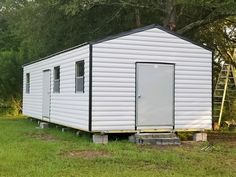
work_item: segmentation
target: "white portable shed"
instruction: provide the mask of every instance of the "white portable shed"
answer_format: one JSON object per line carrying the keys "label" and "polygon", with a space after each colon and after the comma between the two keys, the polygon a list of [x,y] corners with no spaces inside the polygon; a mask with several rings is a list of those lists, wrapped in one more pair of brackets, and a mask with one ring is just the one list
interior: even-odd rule
{"label": "white portable shed", "polygon": [[139,131],[143,132],[158,131],[196,131],[210,129],[212,128],[212,51],[204,46],[196,44],[180,36],[157,25],[152,25],[146,27],[137,29],[104,39],[83,44],[27,64],[23,66],[24,73],[23,86],[23,114],[37,119],[54,123],[90,132],[105,132],[109,133],[118,132],[134,132]]}

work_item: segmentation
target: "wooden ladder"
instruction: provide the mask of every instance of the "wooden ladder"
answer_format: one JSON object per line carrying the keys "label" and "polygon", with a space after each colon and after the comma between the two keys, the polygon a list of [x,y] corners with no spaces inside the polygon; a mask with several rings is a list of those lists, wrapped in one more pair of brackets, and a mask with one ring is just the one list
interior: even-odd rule
{"label": "wooden ladder", "polygon": [[228,64],[223,64],[217,80],[214,92],[214,100],[213,105],[214,103],[213,119],[218,121],[218,127],[220,127],[224,110],[227,102],[228,106],[230,117],[233,112],[232,109],[233,108],[232,103],[233,105],[233,99],[236,98],[236,77],[235,70],[233,66]]}

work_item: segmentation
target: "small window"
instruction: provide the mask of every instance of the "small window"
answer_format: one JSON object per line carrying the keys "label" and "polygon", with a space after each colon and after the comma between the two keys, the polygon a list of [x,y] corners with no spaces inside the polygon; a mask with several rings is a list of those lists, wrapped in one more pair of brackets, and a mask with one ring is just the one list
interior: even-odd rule
{"label": "small window", "polygon": [[60,91],[60,67],[58,66],[56,67],[54,67],[54,83],[53,92],[55,93],[59,93]]}
{"label": "small window", "polygon": [[76,68],[75,83],[75,91],[78,92],[84,92],[84,62],[83,60],[81,61],[76,62]]}
{"label": "small window", "polygon": [[26,76],[26,93],[30,93],[30,73],[27,73]]}

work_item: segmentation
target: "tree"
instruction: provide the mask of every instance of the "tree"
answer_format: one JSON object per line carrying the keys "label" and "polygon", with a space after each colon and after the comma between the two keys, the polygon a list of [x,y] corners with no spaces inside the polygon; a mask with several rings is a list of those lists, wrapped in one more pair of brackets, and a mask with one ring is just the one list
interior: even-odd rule
{"label": "tree", "polygon": [[[0,4],[0,79],[1,83],[0,88],[0,100],[4,96],[4,100],[10,100],[14,97],[20,100],[22,84],[21,72],[20,65],[81,43],[106,36],[155,23],[159,24],[191,39],[214,49],[215,53],[216,72],[220,67],[220,61],[224,61],[235,64],[235,60],[232,56],[232,51],[235,46],[236,6],[235,0],[220,1],[216,0],[112,0],[16,0],[2,0]],[[14,72],[11,68],[15,68]]]}

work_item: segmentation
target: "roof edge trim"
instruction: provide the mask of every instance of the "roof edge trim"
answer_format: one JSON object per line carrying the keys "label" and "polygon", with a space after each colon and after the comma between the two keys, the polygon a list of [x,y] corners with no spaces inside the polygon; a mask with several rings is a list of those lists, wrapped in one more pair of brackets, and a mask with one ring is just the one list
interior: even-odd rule
{"label": "roof edge trim", "polygon": [[39,62],[43,60],[45,60],[57,55],[70,51],[74,49],[76,49],[89,44],[89,42],[85,42],[85,43],[80,44],[70,48],[57,52],[42,58],[40,58],[36,60],[32,61],[22,65],[22,67],[24,67],[31,64]]}
{"label": "roof edge trim", "polygon": [[211,52],[214,50],[211,48],[200,43],[193,41],[192,40],[177,33],[173,31],[166,29],[166,28],[156,24],[152,24],[152,25],[145,26],[140,28],[133,29],[128,31],[113,35],[111,35],[107,37],[100,39],[89,42],[92,44],[96,44],[100,43],[114,39],[125,36],[139,32],[145,31],[151,29],[156,28],[163,31],[175,36],[181,39],[191,43],[202,48],[207,50]]}
{"label": "roof edge trim", "polygon": [[92,45],[100,43],[114,39],[132,34],[139,32],[140,32],[151,29],[156,28],[163,31],[175,36],[181,39],[191,43],[202,48],[211,52],[213,51],[213,49],[200,43],[193,41],[188,38],[181,35],[173,31],[167,29],[159,25],[155,24],[153,24],[139,28],[134,29],[124,32],[119,33],[114,35],[107,36],[107,37],[92,41],[83,43],[79,45],[66,49],[53,54],[47,56],[31,62],[29,62],[21,66],[23,67],[40,61],[45,60],[49,58],[72,50],[89,44],[93,44]]}

